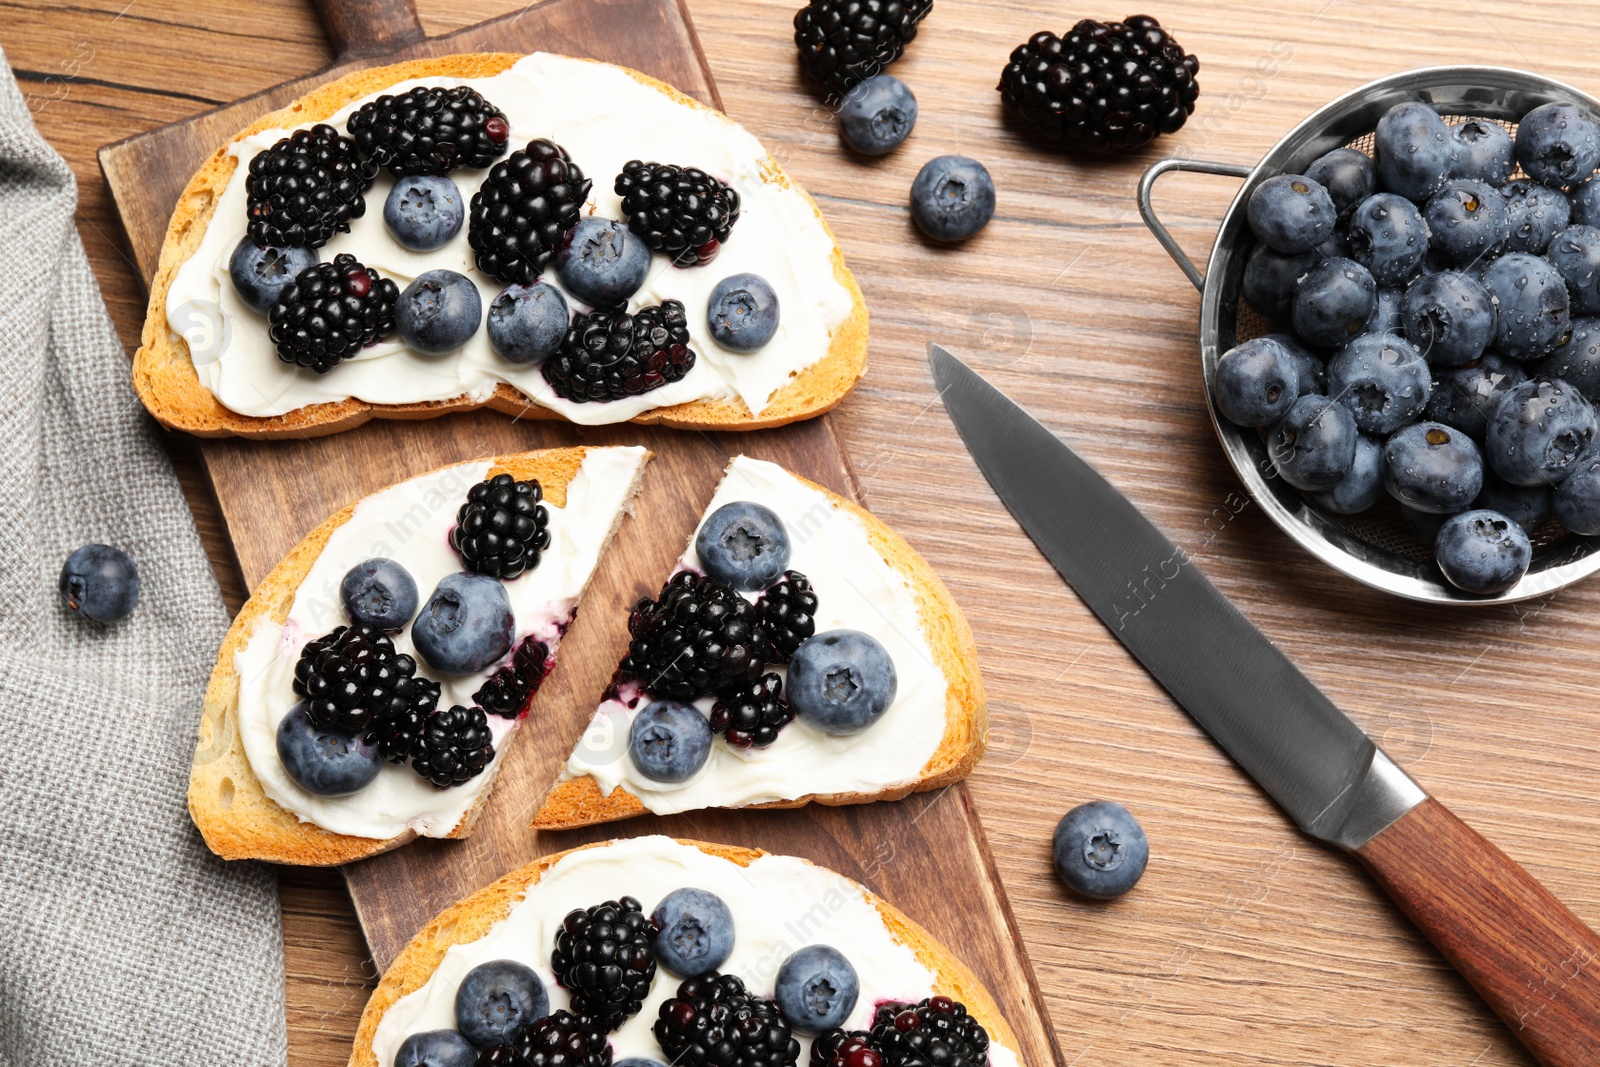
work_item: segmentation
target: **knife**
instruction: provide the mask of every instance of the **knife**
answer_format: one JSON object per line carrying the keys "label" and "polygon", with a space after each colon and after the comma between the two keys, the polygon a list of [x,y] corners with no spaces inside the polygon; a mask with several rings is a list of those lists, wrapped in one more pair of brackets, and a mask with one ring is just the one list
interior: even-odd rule
{"label": "knife", "polygon": [[1065,581],[1165,689],[1307,834],[1350,852],[1545,1067],[1600,1066],[1600,938],[1523,868],[1430,797],[1201,574],[1194,563],[1069,446],[937,343],[928,357],[934,379],[957,430],[997,495]]}

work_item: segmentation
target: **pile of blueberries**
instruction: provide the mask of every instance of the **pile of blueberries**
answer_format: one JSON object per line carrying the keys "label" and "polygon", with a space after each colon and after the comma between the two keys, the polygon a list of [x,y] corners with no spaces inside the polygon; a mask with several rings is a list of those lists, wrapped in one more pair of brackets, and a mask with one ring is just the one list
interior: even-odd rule
{"label": "pile of blueberries", "polygon": [[1595,448],[1600,369],[1600,121],[1575,104],[1555,102],[1528,111],[1513,136],[1498,123],[1472,118],[1451,125],[1422,102],[1395,105],[1376,124],[1373,157],[1348,147],[1330,151],[1298,173],[1273,176],[1252,191],[1246,215],[1257,242],[1244,270],[1241,295],[1276,331],[1224,352],[1215,371],[1214,398],[1220,413],[1236,424],[1262,430],[1275,473],[1327,511],[1351,516],[1392,495],[1451,583],[1470,594],[1502,593],[1523,578],[1531,558],[1530,534],[1553,517],[1577,535],[1600,535],[1600,448]]}

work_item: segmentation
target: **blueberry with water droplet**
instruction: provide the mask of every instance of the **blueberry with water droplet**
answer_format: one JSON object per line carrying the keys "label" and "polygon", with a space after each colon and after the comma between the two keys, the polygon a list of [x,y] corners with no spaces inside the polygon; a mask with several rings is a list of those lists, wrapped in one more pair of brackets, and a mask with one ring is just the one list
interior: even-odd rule
{"label": "blueberry with water droplet", "polygon": [[1218,361],[1213,390],[1218,408],[1227,419],[1239,425],[1253,428],[1268,426],[1282,418],[1300,394],[1300,369],[1295,360],[1280,343],[1267,336],[1247,341],[1227,351]]}
{"label": "blueberry with water droplet", "polygon": [[1253,190],[1247,204],[1247,220],[1257,239],[1280,253],[1295,254],[1312,250],[1333,233],[1337,215],[1332,199],[1324,187],[1302,174],[1280,174],[1267,179]]}
{"label": "blueberry with water droplet", "polygon": [[1488,182],[1497,187],[1508,180],[1514,168],[1512,139],[1505,127],[1487,119],[1469,118],[1451,128],[1452,159],[1449,170],[1450,178],[1470,178]]}
{"label": "blueberry with water droplet", "polygon": [[1543,254],[1554,234],[1567,227],[1571,221],[1572,208],[1566,197],[1558,190],[1548,188],[1526,179],[1519,179],[1503,185],[1500,190],[1508,211],[1509,234],[1505,247],[1508,252],[1522,252],[1536,255]]}
{"label": "blueberry with water droplet", "polygon": [[1600,229],[1583,225],[1575,225],[1556,233],[1546,251],[1545,257],[1566,282],[1571,300],[1571,311],[1577,314],[1594,315],[1600,312]]}
{"label": "blueberry with water droplet", "polygon": [[1515,156],[1531,178],[1547,186],[1562,187],[1574,185],[1590,177],[1600,163],[1600,126],[1588,112],[1573,103],[1553,102],[1536,108],[1524,115],[1518,126],[1515,142]]}
{"label": "blueberry with water droplet", "polygon": [[1571,210],[1571,220],[1572,224],[1600,227],[1600,180],[1591,178],[1570,189],[1566,194]]}
{"label": "blueberry with water droplet", "polygon": [[1523,360],[1537,358],[1554,350],[1568,331],[1570,324],[1570,299],[1565,281],[1548,260],[1525,253],[1508,253],[1491,262],[1482,272],[1479,280],[1496,303],[1497,315],[1493,346],[1504,355]]}
{"label": "blueberry with water droplet", "polygon": [[1379,285],[1395,286],[1404,284],[1421,266],[1430,246],[1429,225],[1413,202],[1392,193],[1379,193],[1369,198],[1354,209],[1349,220],[1350,258],[1366,267]]}
{"label": "blueberry with water droplet", "polygon": [[1310,164],[1305,171],[1306,176],[1326,189],[1340,218],[1346,217],[1358,205],[1375,192],[1376,176],[1372,158],[1356,149],[1338,148],[1325,154]]}
{"label": "blueberry with water droplet", "polygon": [[1241,294],[1249,307],[1271,320],[1282,320],[1290,317],[1298,281],[1321,261],[1317,252],[1306,252],[1291,256],[1279,253],[1258,242],[1247,259],[1241,282]]}
{"label": "blueberry with water droplet", "polygon": [[1484,438],[1488,421],[1507,392],[1528,379],[1528,375],[1519,364],[1493,352],[1487,352],[1481,357],[1464,366],[1445,368],[1437,371],[1424,417],[1428,420],[1447,424],[1480,441]]}
{"label": "blueberry with water droplet", "polygon": [[1489,510],[1472,510],[1453,516],[1442,525],[1435,541],[1435,560],[1447,579],[1466,592],[1487,595],[1503,592],[1516,584],[1527,571],[1531,558],[1531,543],[1522,526],[1503,515]]}
{"label": "blueberry with water droplet", "polygon": [[1358,429],[1365,433],[1384,436],[1415,420],[1427,403],[1431,387],[1431,377],[1427,363],[1408,341],[1392,335],[1368,334],[1357,338],[1338,352],[1328,363],[1329,395],[1350,411]]}
{"label": "blueberry with water droplet", "polygon": [[1275,469],[1287,484],[1302,490],[1313,491],[1330,489],[1346,476],[1353,464],[1358,433],[1351,411],[1327,397],[1313,395],[1299,398],[1282,420],[1273,426],[1267,437],[1268,453]]}
{"label": "blueberry with water droplet", "polygon": [[1470,505],[1482,488],[1483,474],[1482,454],[1475,442],[1465,434],[1441,423],[1419,422],[1405,427],[1388,438],[1384,450],[1386,488],[1400,503],[1417,510],[1440,514],[1455,513]]}
{"label": "blueberry with water droplet", "polygon": [[1392,334],[1404,336],[1403,305],[1405,290],[1398,287],[1379,287],[1375,311],[1366,328],[1368,334]]}
{"label": "blueberry with water droplet", "polygon": [[1370,272],[1360,264],[1350,259],[1332,259],[1313,267],[1301,280],[1296,291],[1292,312],[1293,325],[1300,338],[1311,345],[1329,348],[1338,347],[1364,332],[1377,308],[1377,286]]}
{"label": "blueberry with water droplet", "polygon": [[1374,132],[1377,177],[1380,188],[1416,202],[1423,202],[1443,184],[1453,157],[1450,131],[1438,114],[1428,105],[1417,102],[1406,102],[1392,107],[1379,121]]}
{"label": "blueberry with water droplet", "polygon": [[1469,363],[1481,356],[1494,336],[1497,315],[1495,305],[1489,293],[1479,281],[1465,273],[1449,271],[1422,276],[1413,281],[1404,294],[1401,313],[1405,335],[1431,364],[1438,366],[1455,366]]}
{"label": "blueberry with water droplet", "polygon": [[1553,504],[1551,488],[1547,486],[1517,486],[1507,482],[1490,469],[1485,471],[1484,486],[1471,507],[1496,511],[1515,521],[1531,533],[1551,516]]}
{"label": "blueberry with water droplet", "polygon": [[1522,383],[1507,392],[1488,423],[1484,448],[1490,464],[1501,477],[1516,485],[1530,486],[1558,484],[1589,447],[1600,427],[1593,405],[1574,387],[1560,380],[1536,379]]}
{"label": "blueberry with water droplet", "polygon": [[1600,449],[1591,447],[1578,461],[1565,479],[1551,493],[1551,503],[1555,516],[1573,533],[1588,536],[1600,535]]}
{"label": "blueberry with water droplet", "polygon": [[1299,382],[1298,395],[1326,394],[1327,390],[1327,376],[1325,361],[1312,351],[1297,337],[1289,333],[1274,333],[1266,336],[1281,345],[1295,363],[1299,372]]}
{"label": "blueberry with water droplet", "polygon": [[1465,267],[1477,264],[1500,252],[1510,235],[1510,216],[1505,200],[1494,186],[1476,179],[1457,179],[1448,182],[1428,201],[1424,215],[1430,235],[1431,247],[1452,264]]}
{"label": "blueberry with water droplet", "polygon": [[1560,379],[1571,385],[1592,402],[1600,399],[1600,318],[1573,318],[1567,338],[1551,354],[1529,368],[1528,377]]}

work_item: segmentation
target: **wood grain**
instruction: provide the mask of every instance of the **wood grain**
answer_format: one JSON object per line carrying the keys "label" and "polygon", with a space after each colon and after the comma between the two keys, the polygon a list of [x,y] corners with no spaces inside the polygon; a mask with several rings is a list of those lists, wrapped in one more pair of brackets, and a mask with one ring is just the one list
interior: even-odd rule
{"label": "wood grain", "polygon": [[1524,869],[1431,797],[1361,848],[1357,857],[1407,916],[1473,986],[1544,1067],[1587,1067],[1600,1062],[1600,938]]}
{"label": "wood grain", "polygon": [[[1596,783],[1600,582],[1543,601],[1482,611],[1415,608],[1380,596],[1314,564],[1246,502],[1211,432],[1199,382],[1196,294],[1139,223],[1132,194],[1143,167],[1168,152],[1252,164],[1299,120],[1336,95],[1399,68],[1453,62],[1517,65],[1599,92],[1600,27],[1560,0],[1415,0],[1404,4],[1317,0],[1157,0],[1145,7],[1202,58],[1199,108],[1185,130],[1129,160],[1074,161],[1024,143],[998,120],[993,86],[1010,48],[1037,30],[1127,10],[1038,0],[940,0],[895,73],[916,90],[921,113],[911,142],[883,160],[854,158],[839,145],[832,119],[796,77],[788,25],[799,0],[688,0],[725,105],[822,201],[873,309],[872,371],[833,419],[875,512],[906,535],[949,582],[978,634],[996,734],[970,785],[1069,1066],[1528,1067],[1533,1061],[1467,985],[1349,860],[1309,843],[1182,714],[1060,582],[990,494],[935,401],[924,363],[926,341],[938,338],[1032,408],[1149,512],[1233,600],[1412,772],[1592,924],[1600,920],[1600,787]],[[80,185],[79,227],[125,345],[135,347],[144,302],[93,157],[98,146],[323,67],[333,58],[310,5],[283,0],[14,0],[0,4],[0,33],[42,130],[74,166]],[[342,1065],[370,971],[336,874],[283,872],[293,1063],[298,1067]],[[1094,796],[1126,802],[1149,831],[1155,858],[1138,891],[1108,907],[1070,899],[1049,871],[1047,838],[1063,809]],[[931,248],[913,237],[905,193],[920,163],[945,151],[981,157],[999,183],[1000,213],[985,233],[959,250]],[[1201,262],[1235,186],[1226,179],[1182,177],[1163,184],[1156,205]],[[526,0],[418,0],[422,24],[435,35],[521,9]],[[205,480],[187,479],[220,574],[236,575]]]}

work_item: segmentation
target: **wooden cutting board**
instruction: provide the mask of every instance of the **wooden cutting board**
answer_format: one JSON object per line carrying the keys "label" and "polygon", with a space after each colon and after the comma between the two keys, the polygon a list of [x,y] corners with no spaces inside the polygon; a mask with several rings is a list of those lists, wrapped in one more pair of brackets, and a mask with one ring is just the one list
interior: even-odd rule
{"label": "wooden cutting board", "polygon": [[[642,443],[655,452],[634,517],[623,525],[594,582],[476,831],[467,842],[422,841],[343,870],[375,961],[385,967],[408,938],[442,907],[539,855],[614,836],[660,833],[732,843],[803,856],[857,879],[900,906],[969,963],[990,986],[1019,1037],[1024,1063],[1062,1062],[965,784],[891,804],[776,812],[698,812],[667,818],[647,817],[581,831],[535,835],[528,823],[583,727],[626,642],[626,608],[640,596],[654,592],[678,555],[730,457],[741,452],[777,462],[852,499],[861,497],[849,464],[827,418],[757,435],[714,435],[623,427],[589,429],[480,412],[423,422],[376,422],[337,436],[276,442],[206,441],[199,445],[247,583],[253,588],[287,550],[333,510],[386,484],[452,461],[510,451],[562,445]],[[719,103],[688,17],[675,0],[550,0],[525,12],[440,38],[421,40],[401,23],[415,17],[398,1],[359,9],[370,21],[362,29],[343,5],[321,4],[342,57],[334,67],[232,105],[104,148],[99,157],[143,279],[152,277],[171,207],[194,169],[227,135],[347,68],[403,58],[478,50],[559,51],[622,63],[661,78],[708,103]],[[363,48],[375,42],[402,46],[381,58]]]}

